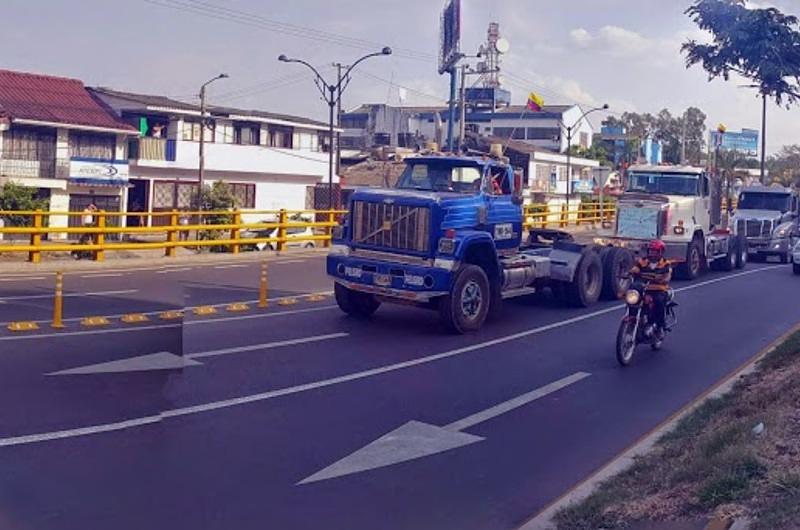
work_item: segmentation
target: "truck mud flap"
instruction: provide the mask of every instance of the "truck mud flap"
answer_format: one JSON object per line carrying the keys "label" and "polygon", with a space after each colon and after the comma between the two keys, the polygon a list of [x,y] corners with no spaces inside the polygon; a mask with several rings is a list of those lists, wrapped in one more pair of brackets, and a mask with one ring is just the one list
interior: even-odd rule
{"label": "truck mud flap", "polygon": [[551,280],[566,282],[572,282],[583,252],[585,247],[577,244],[564,242],[558,242],[553,248],[550,254],[550,276]]}

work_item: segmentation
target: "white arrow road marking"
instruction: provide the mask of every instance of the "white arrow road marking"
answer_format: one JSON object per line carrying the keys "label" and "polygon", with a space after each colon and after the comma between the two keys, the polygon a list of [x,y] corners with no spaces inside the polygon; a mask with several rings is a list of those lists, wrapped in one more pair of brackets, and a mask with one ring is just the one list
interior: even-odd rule
{"label": "white arrow road marking", "polygon": [[203,363],[193,360],[195,359],[265,350],[347,337],[348,333],[336,333],[332,334],[309,337],[216,350],[195,353],[182,356],[166,352],[144,355],[113,361],[83,366],[45,374],[53,376],[64,375],[81,375],[107,373],[121,373],[178,369],[189,367],[201,366]]}
{"label": "white arrow road marking", "polygon": [[46,374],[47,375],[80,375],[110,373],[124,373],[135,372],[179,369],[190,366],[197,366],[202,364],[200,363],[172,353],[164,352],[157,353],[113,361],[79,367]]}
{"label": "white arrow road marking", "polygon": [[589,373],[579,372],[525,394],[454,422],[444,427],[439,427],[416,421],[409,422],[329,466],[299,482],[298,485],[326,480],[384,467],[429,456],[482,441],[484,438],[460,432],[468,428],[484,422],[530,403],[589,377]]}

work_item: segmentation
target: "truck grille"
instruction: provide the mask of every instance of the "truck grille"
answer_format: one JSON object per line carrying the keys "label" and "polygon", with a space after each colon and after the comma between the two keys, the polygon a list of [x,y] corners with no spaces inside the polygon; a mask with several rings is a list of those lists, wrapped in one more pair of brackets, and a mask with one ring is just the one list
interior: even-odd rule
{"label": "truck grille", "polygon": [[359,201],[355,201],[353,205],[353,239],[355,244],[367,245],[398,250],[427,253],[429,249],[429,240],[430,210],[425,207],[416,207],[400,205]]}
{"label": "truck grille", "polygon": [[746,220],[738,220],[737,232],[744,235],[749,238],[768,238],[771,236],[773,229],[773,225],[772,221],[764,220],[757,220],[750,219]]}

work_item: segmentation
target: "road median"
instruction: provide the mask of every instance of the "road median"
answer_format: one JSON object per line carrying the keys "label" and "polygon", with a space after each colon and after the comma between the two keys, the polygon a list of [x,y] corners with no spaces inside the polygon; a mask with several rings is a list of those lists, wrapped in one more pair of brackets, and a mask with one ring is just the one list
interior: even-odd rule
{"label": "road median", "polygon": [[719,521],[726,528],[735,521],[747,520],[753,529],[788,529],[800,526],[800,370],[800,327],[796,329],[756,362],[755,369],[745,370],[729,391],[709,398],[679,420],[672,429],[661,436],[647,453],[635,457],[628,468],[600,483],[589,496],[556,512],[552,521],[558,529],[627,528],[645,523],[706,520]]}

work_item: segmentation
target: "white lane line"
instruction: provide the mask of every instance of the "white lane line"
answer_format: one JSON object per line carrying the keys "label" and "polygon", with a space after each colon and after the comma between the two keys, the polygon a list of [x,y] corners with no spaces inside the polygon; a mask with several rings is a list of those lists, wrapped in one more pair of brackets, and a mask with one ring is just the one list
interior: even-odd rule
{"label": "white lane line", "polygon": [[35,277],[20,277],[6,278],[0,279],[0,282],[16,282],[39,280],[43,280],[47,279],[47,278],[39,276]]}
{"label": "white lane line", "polygon": [[[262,401],[350,382],[430,363],[538,334],[620,310],[621,304],[609,308],[511,335],[422,358],[346,375],[334,378],[281,389],[193,406],[173,409],[162,412],[159,417],[165,419],[212,411]],[[21,445],[56,439],[76,437],[124,429],[154,422],[153,417],[145,417],[118,423],[104,424],[61,431],[0,439],[0,446]],[[681,288],[675,291],[684,291],[756,273],[773,270],[777,267],[767,267],[739,273]]]}
{"label": "white lane line", "polygon": [[223,265],[212,267],[215,269],[219,270],[230,269],[247,268],[251,266],[252,265],[242,264],[234,264],[230,265]]}
{"label": "white lane line", "polygon": [[305,344],[341,338],[348,337],[349,333],[334,333],[330,334],[308,337],[296,339],[292,339],[268,343],[222,349],[185,355],[184,357],[188,359],[197,359],[256,351],[283,347],[287,346]]}
{"label": "white lane line", "polygon": [[282,264],[292,264],[305,263],[308,261],[304,259],[294,259],[296,260],[292,260],[278,261],[274,262],[275,265]]}
{"label": "white lane line", "polygon": [[176,328],[182,327],[182,324],[165,324],[163,325],[141,326],[135,327],[106,329],[81,331],[71,332],[60,332],[44,334],[20,335],[1,336],[0,341],[31,340],[49,338],[56,338],[74,336],[108,334],[145,331],[152,330]]}
{"label": "white lane line", "polygon": [[154,273],[156,274],[164,274],[180,272],[184,272],[193,270],[193,268],[191,267],[187,267],[183,268],[179,268],[169,269],[159,270]]}
{"label": "white lane line", "polygon": [[94,278],[104,278],[121,277],[125,275],[122,273],[105,273],[103,274],[91,274],[81,275],[80,278],[85,278],[89,279]]}
{"label": "white lane line", "polygon": [[[130,289],[128,290],[104,291],[81,293],[67,293],[62,296],[65,298],[88,297],[97,297],[135,293],[139,291],[135,289]],[[0,298],[0,301],[31,300],[40,299],[52,299],[54,295],[52,294],[45,294],[41,295],[24,295],[5,297]]]}

